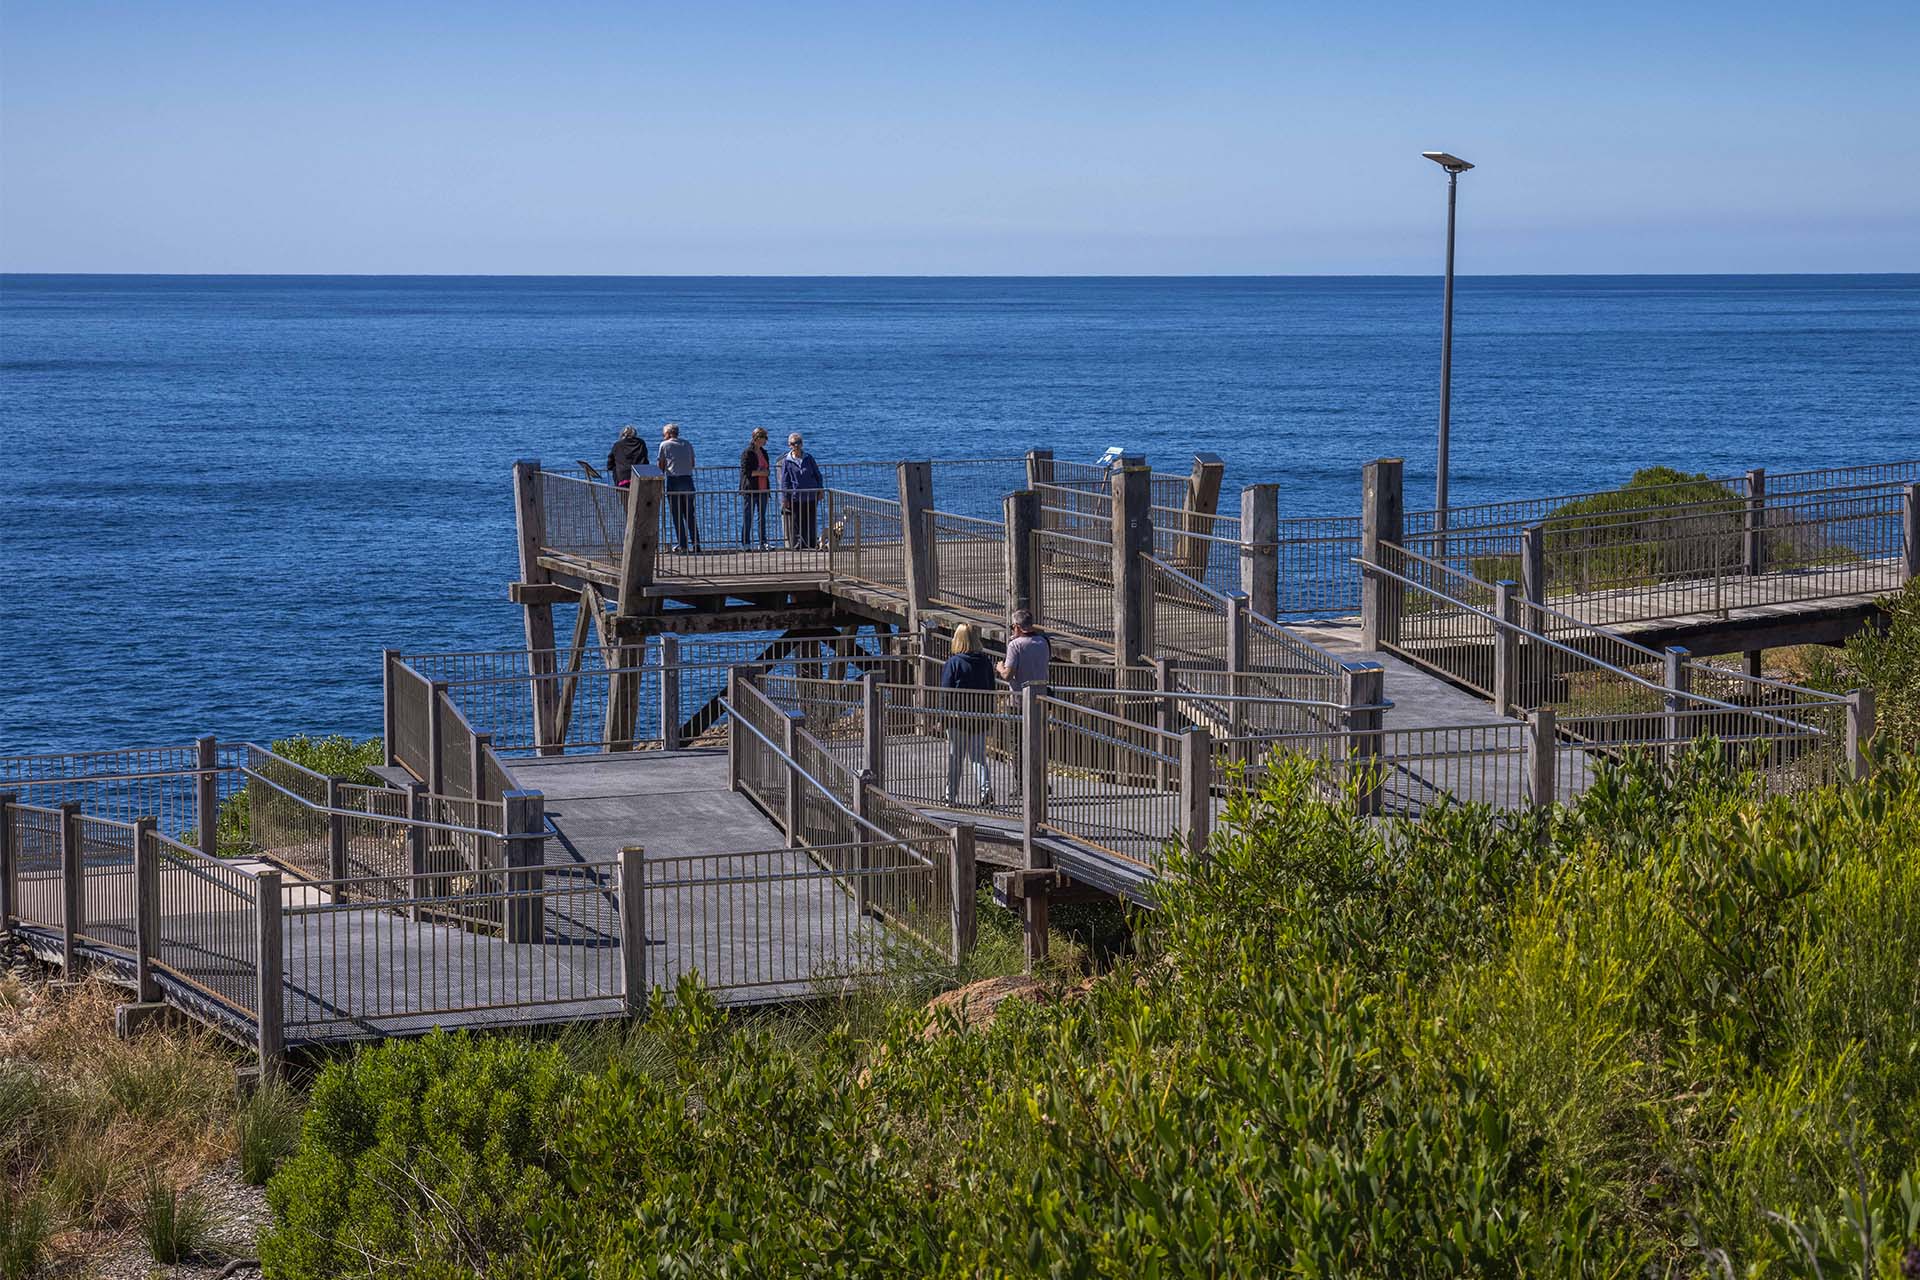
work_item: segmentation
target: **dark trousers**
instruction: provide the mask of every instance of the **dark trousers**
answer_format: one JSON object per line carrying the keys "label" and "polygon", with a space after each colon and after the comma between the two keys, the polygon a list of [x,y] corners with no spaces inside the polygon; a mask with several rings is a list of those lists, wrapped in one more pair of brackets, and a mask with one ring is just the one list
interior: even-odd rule
{"label": "dark trousers", "polygon": [[793,548],[814,549],[817,545],[817,498],[794,498],[789,501],[784,510],[787,529],[788,545]]}
{"label": "dark trousers", "polygon": [[670,477],[665,479],[665,489],[674,527],[675,548],[680,551],[700,551],[700,539],[695,509],[694,480],[691,476]]}
{"label": "dark trousers", "polygon": [[[743,549],[768,546],[766,518],[770,495],[767,491],[746,490],[742,492],[743,509],[740,544]],[[752,535],[756,519],[758,523],[758,536],[757,543]]]}

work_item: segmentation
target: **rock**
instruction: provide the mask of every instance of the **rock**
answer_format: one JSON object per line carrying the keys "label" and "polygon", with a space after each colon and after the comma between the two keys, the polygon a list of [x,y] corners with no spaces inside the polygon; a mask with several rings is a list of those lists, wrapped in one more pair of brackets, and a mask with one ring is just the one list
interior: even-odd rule
{"label": "rock", "polygon": [[1043,1005],[1053,998],[1045,984],[1029,976],[1009,976],[984,979],[936,996],[925,1008],[931,1019],[923,1035],[927,1039],[937,1038],[945,1026],[943,1015],[949,1011],[956,1013],[962,1025],[969,1028],[990,1026],[1001,1005],[1011,1000]]}

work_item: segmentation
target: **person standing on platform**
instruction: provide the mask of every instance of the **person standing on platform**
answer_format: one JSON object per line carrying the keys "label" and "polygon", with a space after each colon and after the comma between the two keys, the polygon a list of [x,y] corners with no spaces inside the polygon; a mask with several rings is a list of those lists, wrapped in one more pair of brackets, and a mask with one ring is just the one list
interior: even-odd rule
{"label": "person standing on platform", "polygon": [[949,751],[945,797],[948,806],[957,804],[963,763],[972,766],[975,800],[982,808],[992,804],[991,781],[985,751],[985,730],[993,707],[994,666],[984,653],[977,629],[970,623],[960,623],[954,630],[950,655],[940,674],[940,688],[957,691],[947,696],[947,735]]}
{"label": "person standing on platform", "polygon": [[789,548],[813,550],[817,545],[817,508],[824,486],[821,471],[816,461],[805,449],[802,435],[796,432],[789,435],[787,454],[781,459],[779,476],[782,492],[782,508]]}
{"label": "person standing on platform", "polygon": [[632,470],[636,466],[648,465],[648,451],[635,426],[625,425],[612,447],[607,460],[607,469],[614,485],[623,489],[629,486]]}
{"label": "person standing on platform", "polygon": [[668,423],[662,429],[662,441],[658,453],[660,467],[665,476],[664,489],[670,507],[675,536],[675,551],[699,553],[701,549],[695,502],[695,454],[692,445],[681,438],[678,424]]}
{"label": "person standing on platform", "polygon": [[[1014,611],[1010,619],[1011,636],[1006,645],[1005,657],[996,667],[997,673],[1006,680],[1012,695],[1012,710],[1016,716],[1024,711],[1022,691],[1031,685],[1043,692],[1048,682],[1051,657],[1050,640],[1038,629],[1034,616],[1028,609]],[[1024,765],[1019,744],[1023,741],[1023,735],[1016,735],[1014,755],[1014,795],[1017,800],[1023,796]]]}
{"label": "person standing on platform", "polygon": [[[761,550],[769,549],[766,526],[766,516],[771,487],[771,464],[766,448],[768,433],[762,427],[752,430],[749,444],[740,457],[740,486],[743,514],[739,546],[744,550],[757,547]],[[756,518],[758,522],[758,538],[756,544],[753,535]]]}

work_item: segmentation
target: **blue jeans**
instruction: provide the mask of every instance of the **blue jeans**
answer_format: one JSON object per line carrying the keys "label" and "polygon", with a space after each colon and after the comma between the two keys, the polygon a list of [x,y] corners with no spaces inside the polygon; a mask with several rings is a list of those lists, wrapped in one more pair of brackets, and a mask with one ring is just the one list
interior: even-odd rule
{"label": "blue jeans", "polygon": [[[766,516],[770,495],[767,491],[746,490],[742,492],[743,512],[740,539],[742,549],[767,546]],[[758,538],[756,542],[752,535],[756,519],[758,523]]]}
{"label": "blue jeans", "polygon": [[664,486],[673,522],[675,538],[675,549],[679,551],[700,551],[700,538],[695,510],[694,479],[690,476],[668,476]]}
{"label": "blue jeans", "polygon": [[947,732],[949,752],[945,797],[949,805],[962,802],[959,788],[964,764],[971,766],[975,788],[974,794],[964,799],[973,803],[986,804],[991,796],[991,785],[985,750],[985,733],[968,728],[948,727]]}

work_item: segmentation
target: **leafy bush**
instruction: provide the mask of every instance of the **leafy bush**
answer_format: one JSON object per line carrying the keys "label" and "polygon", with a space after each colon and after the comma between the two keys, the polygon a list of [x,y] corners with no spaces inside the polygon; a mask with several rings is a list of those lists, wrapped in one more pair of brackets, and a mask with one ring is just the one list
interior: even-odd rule
{"label": "leafy bush", "polygon": [[[356,741],[348,736],[299,734],[273,741],[271,748],[276,754],[314,771],[361,785],[379,785],[380,778],[371,770],[384,763],[384,743],[379,737]],[[247,790],[241,789],[221,804],[216,816],[216,848],[221,857],[243,857],[258,852],[252,841],[251,813]],[[197,832],[189,830],[183,837],[188,844],[197,844]]]}
{"label": "leafy bush", "polygon": [[364,1272],[369,1259],[380,1259],[386,1275],[422,1267],[449,1275],[484,1271],[502,1247],[523,1237],[527,1220],[557,1188],[542,1153],[578,1080],[558,1050],[509,1039],[474,1039],[435,1032],[420,1041],[388,1043],[327,1067],[314,1085],[297,1152],[270,1181],[267,1194],[277,1222],[260,1240],[260,1259],[271,1276],[302,1277]]}
{"label": "leafy bush", "polygon": [[1538,815],[1442,805],[1419,822],[1370,823],[1323,799],[1309,764],[1275,758],[1257,789],[1232,799],[1205,860],[1171,853],[1156,911],[1139,921],[1136,953],[1099,980],[1060,989],[1051,1003],[1003,1005],[989,1027],[969,1029],[898,1004],[769,1016],[727,1016],[691,984],[630,1035],[596,1041],[578,1069],[516,1041],[431,1040],[373,1050],[324,1076],[298,1152],[271,1185],[280,1224],[264,1249],[277,1276],[362,1270],[369,1254],[417,1274],[488,1270],[519,1275],[1396,1275],[1897,1275],[1920,1227],[1920,769],[1897,760],[1868,782],[1776,799],[1702,748],[1668,771],[1647,760],[1604,776],[1573,806]]}
{"label": "leafy bush", "polygon": [[1920,578],[1906,584],[1900,592],[1880,602],[1884,616],[1879,627],[1867,628],[1849,639],[1845,648],[1848,664],[1861,682],[1874,690],[1876,697],[1876,727],[1888,746],[1920,750]]}

